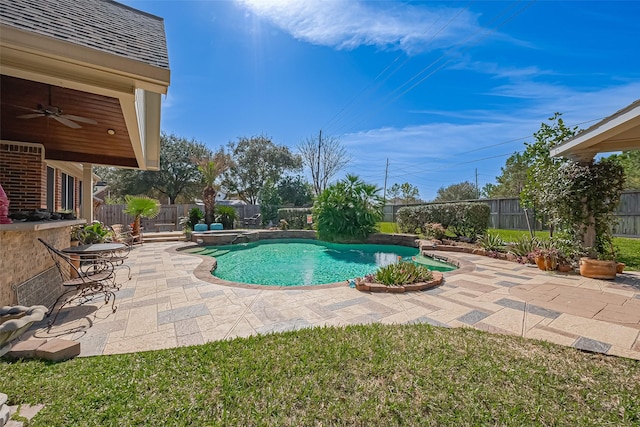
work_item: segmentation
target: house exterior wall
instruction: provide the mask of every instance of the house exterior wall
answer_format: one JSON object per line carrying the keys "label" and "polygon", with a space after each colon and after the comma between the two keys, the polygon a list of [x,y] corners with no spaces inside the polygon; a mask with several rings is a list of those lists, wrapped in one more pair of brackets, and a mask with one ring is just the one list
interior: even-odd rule
{"label": "house exterior wall", "polygon": [[[16,143],[2,141],[0,145],[0,182],[10,201],[9,211],[29,211],[47,207],[47,164],[44,158],[43,147],[35,144]],[[59,211],[62,206],[62,170],[55,168],[54,199],[54,210]],[[80,198],[80,184],[82,180],[82,176],[69,175],[74,177],[74,205],[72,210],[79,214]]]}
{"label": "house exterior wall", "polygon": [[43,147],[36,145],[17,144],[8,142],[0,142],[0,182],[10,201],[9,211],[24,210],[33,210],[39,208],[46,208],[46,166],[43,159]]}
{"label": "house exterior wall", "polygon": [[[28,280],[53,266],[53,262],[46,249],[37,239],[41,238],[57,248],[67,248],[70,244],[70,238],[71,226],[62,225],[57,228],[42,230],[34,230],[30,229],[5,231],[0,230],[0,262],[2,272],[0,276],[0,306],[18,304],[15,288]],[[46,284],[57,287],[58,283]]]}

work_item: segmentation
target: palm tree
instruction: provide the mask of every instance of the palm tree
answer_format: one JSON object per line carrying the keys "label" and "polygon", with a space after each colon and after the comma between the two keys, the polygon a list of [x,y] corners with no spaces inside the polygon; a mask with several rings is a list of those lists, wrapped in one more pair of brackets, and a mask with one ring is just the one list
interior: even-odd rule
{"label": "palm tree", "polygon": [[134,196],[129,195],[125,196],[126,206],[124,212],[135,217],[132,229],[132,236],[140,236],[140,221],[141,217],[150,218],[156,217],[160,211],[160,204],[158,200],[150,198],[146,196]]}
{"label": "palm tree", "polygon": [[196,162],[199,164],[198,168],[204,179],[205,185],[203,192],[203,199],[205,214],[205,223],[209,225],[214,222],[215,208],[215,198],[217,194],[217,187],[215,184],[216,179],[230,167],[231,161],[229,157],[222,148],[212,156],[214,157],[200,159]]}

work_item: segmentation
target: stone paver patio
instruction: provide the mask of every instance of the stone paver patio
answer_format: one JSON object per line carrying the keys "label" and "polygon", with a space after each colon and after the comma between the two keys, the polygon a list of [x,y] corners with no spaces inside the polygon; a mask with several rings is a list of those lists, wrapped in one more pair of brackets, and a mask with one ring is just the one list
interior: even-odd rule
{"label": "stone paver patio", "polygon": [[[170,242],[166,243],[147,243],[132,250],[128,263],[132,268],[133,279],[124,283],[117,295],[115,314],[98,297],[94,303],[65,308],[49,332],[44,322],[36,325],[22,338],[64,338],[81,342],[81,356],[135,352],[199,344],[211,341],[319,326],[361,324],[377,322],[386,324],[421,323],[452,327],[471,327],[495,333],[509,334],[544,340],[589,351],[640,359],[640,273],[626,273],[611,281],[588,279],[580,276],[548,273],[533,267],[476,255],[443,253],[439,255],[459,260],[465,268],[446,274],[443,286],[421,292],[400,294],[370,294],[344,286],[297,289],[293,288],[252,288],[216,284],[214,279],[203,280],[197,277],[210,277],[201,258],[175,250],[187,244]],[[126,280],[126,269],[119,278]]]}

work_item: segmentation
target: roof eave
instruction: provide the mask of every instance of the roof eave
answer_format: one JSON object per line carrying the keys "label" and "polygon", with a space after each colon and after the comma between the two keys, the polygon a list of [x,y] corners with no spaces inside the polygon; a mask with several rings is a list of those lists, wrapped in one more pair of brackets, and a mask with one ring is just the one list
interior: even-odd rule
{"label": "roof eave", "polygon": [[613,141],[615,136],[634,128],[640,127],[640,100],[636,100],[635,102],[599,122],[558,146],[550,150],[552,156],[563,156],[579,162],[586,162],[591,161],[599,152],[610,152],[636,148],[640,145],[638,140],[621,140],[606,147],[600,144],[608,140]]}

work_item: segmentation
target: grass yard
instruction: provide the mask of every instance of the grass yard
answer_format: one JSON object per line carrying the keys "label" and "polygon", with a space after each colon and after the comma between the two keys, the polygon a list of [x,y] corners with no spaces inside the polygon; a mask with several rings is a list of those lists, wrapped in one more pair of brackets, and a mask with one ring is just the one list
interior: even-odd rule
{"label": "grass yard", "polygon": [[210,343],[205,345],[131,354],[82,358],[56,364],[34,361],[10,363],[0,362],[1,391],[9,395],[9,405],[45,403],[46,407],[27,426],[233,425],[252,426],[346,425],[371,426],[420,425],[460,426],[475,425],[560,425],[583,426],[604,425],[631,426],[640,424],[640,361],[588,353],[552,344],[510,336],[494,335],[468,328],[445,329],[425,325],[373,325],[338,328],[319,328]]}

